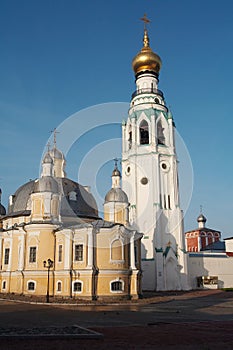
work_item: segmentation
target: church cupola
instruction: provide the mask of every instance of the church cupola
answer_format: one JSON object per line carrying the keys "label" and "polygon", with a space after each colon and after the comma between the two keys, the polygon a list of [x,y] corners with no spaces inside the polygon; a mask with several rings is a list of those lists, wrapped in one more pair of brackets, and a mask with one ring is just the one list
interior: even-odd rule
{"label": "church cupola", "polygon": [[104,219],[107,221],[115,222],[125,224],[129,223],[128,222],[128,206],[129,208],[128,198],[126,194],[121,188],[121,183],[120,185],[121,178],[121,174],[117,166],[117,160],[115,160],[115,165],[114,169],[112,173],[112,187],[105,197],[104,210]]}
{"label": "church cupola", "polygon": [[47,176],[52,176],[53,174],[53,160],[49,153],[50,152],[47,152],[44,157],[43,161],[42,162],[42,173],[41,175],[42,177]]}
{"label": "church cupola", "polygon": [[59,185],[56,179],[53,175],[53,167],[54,163],[49,150],[48,151],[43,158],[42,165],[42,170],[41,177],[35,181],[33,192],[31,195],[31,217],[33,221],[37,221],[46,220],[55,222],[59,221],[60,213],[60,194]]}
{"label": "church cupola", "polygon": [[198,217],[197,220],[198,224],[198,228],[205,228],[205,225],[207,220],[205,216],[201,213]]}
{"label": "church cupola", "polygon": [[65,167],[66,165],[66,161],[63,153],[57,148],[57,144],[56,139],[58,131],[57,132],[56,127],[53,132],[53,136],[54,140],[53,141],[53,147],[49,152],[54,164],[53,169],[53,174],[55,177],[59,177],[63,178],[66,177]]}
{"label": "church cupola", "polygon": [[146,103],[150,103],[152,108],[157,108],[161,110],[168,111],[165,105],[164,97],[162,92],[158,88],[159,78],[159,74],[162,64],[161,58],[154,52],[152,50],[150,46],[147,25],[150,22],[147,18],[145,14],[141,19],[144,23],[144,27],[143,46],[139,53],[133,58],[132,62],[132,66],[135,76],[136,87],[136,91],[132,95],[131,103],[131,107],[137,106]]}
{"label": "church cupola", "polygon": [[139,53],[135,56],[132,62],[132,67],[134,71],[136,77],[141,73],[145,72],[147,71],[155,74],[158,75],[161,68],[162,64],[160,57],[155,53],[154,53],[150,47],[149,43],[149,39],[148,32],[146,27],[146,23],[149,23],[149,21],[146,17],[145,14],[142,20],[143,20],[145,24],[144,31],[143,43],[143,47]]}

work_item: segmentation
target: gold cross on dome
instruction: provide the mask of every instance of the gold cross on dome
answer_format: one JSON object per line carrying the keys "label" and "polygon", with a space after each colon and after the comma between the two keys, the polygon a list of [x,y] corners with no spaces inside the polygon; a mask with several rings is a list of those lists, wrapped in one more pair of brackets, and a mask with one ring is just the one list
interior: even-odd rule
{"label": "gold cross on dome", "polygon": [[143,14],[145,15],[141,18],[139,19],[142,20],[144,23],[144,29],[147,29],[147,23],[148,25],[151,21],[148,19],[146,14]]}

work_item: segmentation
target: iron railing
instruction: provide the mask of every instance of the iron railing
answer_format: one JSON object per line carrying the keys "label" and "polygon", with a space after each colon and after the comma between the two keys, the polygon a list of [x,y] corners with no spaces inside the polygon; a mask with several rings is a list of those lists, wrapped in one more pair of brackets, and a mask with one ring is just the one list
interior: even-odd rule
{"label": "iron railing", "polygon": [[163,93],[161,90],[154,88],[143,88],[141,89],[137,89],[132,95],[132,99],[136,96],[142,94],[146,94],[151,93],[156,94],[162,97],[163,98],[164,98]]}

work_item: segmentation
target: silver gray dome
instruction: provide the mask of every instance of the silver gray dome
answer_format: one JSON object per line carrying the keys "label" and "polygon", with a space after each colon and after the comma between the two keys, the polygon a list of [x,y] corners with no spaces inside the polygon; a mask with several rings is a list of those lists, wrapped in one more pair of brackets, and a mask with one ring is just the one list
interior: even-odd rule
{"label": "silver gray dome", "polygon": [[44,157],[43,162],[43,163],[47,163],[52,164],[53,162],[51,155],[47,152]]}
{"label": "silver gray dome", "polygon": [[50,150],[50,152],[49,152],[51,157],[54,159],[54,158],[57,159],[64,159],[64,157],[63,153],[56,148],[52,148],[54,149]]}
{"label": "silver gray dome", "polygon": [[204,224],[207,220],[206,217],[202,214],[200,214],[197,219],[197,222],[204,222]]}
{"label": "silver gray dome", "polygon": [[119,202],[128,203],[128,198],[125,192],[120,188],[111,188],[109,192],[106,194],[105,198],[105,202]]}
{"label": "silver gray dome", "polygon": [[121,174],[120,171],[117,169],[119,168],[115,168],[112,173],[112,176],[120,176],[121,178]]}
{"label": "silver gray dome", "polygon": [[[60,212],[62,221],[68,222],[73,218],[93,219],[99,219],[98,215],[98,211],[96,202],[92,194],[88,192],[85,188],[76,182],[71,180],[67,178],[58,178],[54,179],[53,176],[52,179],[55,180],[56,185],[53,183],[52,187],[55,191],[55,187],[57,184],[58,191],[61,195],[61,207]],[[18,189],[13,196],[13,203],[9,206],[7,215],[11,216],[30,215],[31,207],[31,199],[30,195],[40,189],[38,182],[42,180],[41,186],[46,186],[46,182],[45,184],[41,177],[39,180],[33,180],[25,184]],[[70,195],[71,191],[76,193],[76,200],[69,200]]]}

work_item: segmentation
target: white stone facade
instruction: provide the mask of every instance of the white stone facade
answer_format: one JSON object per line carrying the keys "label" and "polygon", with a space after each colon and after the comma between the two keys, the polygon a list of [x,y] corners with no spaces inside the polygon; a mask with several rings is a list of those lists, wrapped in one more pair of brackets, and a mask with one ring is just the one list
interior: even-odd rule
{"label": "white stone facade", "polygon": [[192,289],[198,288],[197,278],[202,276],[205,277],[212,277],[216,276],[218,281],[216,285],[207,284],[202,287],[209,288],[213,287],[220,288],[233,288],[233,270],[232,272],[233,264],[233,258],[228,256],[224,253],[209,253],[205,252],[203,253],[196,253],[190,254],[189,259],[189,276],[190,282]]}
{"label": "white stone facade", "polygon": [[177,160],[174,137],[174,124],[171,114],[165,104],[163,94],[158,88],[158,76],[156,72],[146,70],[136,75],[136,90],[132,97],[127,121],[122,125],[122,187],[128,196],[130,205],[129,222],[136,229],[144,234],[142,241],[143,290],[172,290],[189,289],[187,265],[187,258],[185,247],[182,212],[180,208]]}

